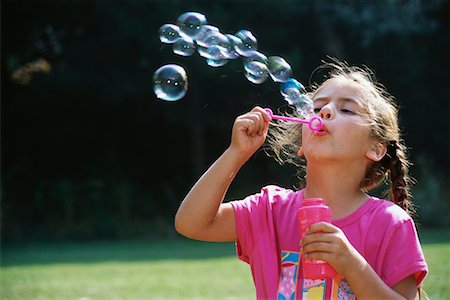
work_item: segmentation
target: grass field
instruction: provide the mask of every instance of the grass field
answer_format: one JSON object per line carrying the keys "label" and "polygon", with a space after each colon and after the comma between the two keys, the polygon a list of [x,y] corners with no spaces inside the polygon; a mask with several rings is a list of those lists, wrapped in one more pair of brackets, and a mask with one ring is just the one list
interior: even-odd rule
{"label": "grass field", "polygon": [[[255,294],[250,271],[247,265],[237,260],[234,255],[234,244],[204,243],[179,239],[159,242],[135,241],[77,243],[39,244],[8,246],[3,245],[0,275],[0,299],[79,299],[251,299],[255,299]],[[432,299],[450,299],[449,273],[450,269],[450,230],[438,231],[424,230],[421,234],[426,257],[430,267],[430,273],[425,282],[425,290]]]}

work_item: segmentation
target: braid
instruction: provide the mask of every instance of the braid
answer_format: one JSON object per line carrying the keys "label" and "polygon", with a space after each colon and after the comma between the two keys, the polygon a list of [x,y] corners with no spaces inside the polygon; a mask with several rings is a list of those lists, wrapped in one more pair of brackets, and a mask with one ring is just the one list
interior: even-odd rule
{"label": "braid", "polygon": [[391,183],[390,192],[392,201],[404,209],[409,214],[414,214],[414,209],[411,200],[411,194],[410,187],[412,183],[412,180],[408,173],[410,164],[407,158],[405,145],[398,141],[392,141],[387,146],[387,154],[388,162],[387,166],[389,171],[389,175]]}
{"label": "braid", "polygon": [[386,193],[386,197],[390,198],[392,202],[398,205],[405,210],[408,214],[413,215],[415,211],[411,199],[411,193],[410,188],[413,181],[409,174],[409,168],[410,164],[407,158],[406,146],[399,141],[391,141],[386,144],[387,148],[386,154],[381,161],[375,163],[367,170],[365,178],[361,183],[361,189],[370,190],[378,186],[382,182],[390,178],[390,188]]}

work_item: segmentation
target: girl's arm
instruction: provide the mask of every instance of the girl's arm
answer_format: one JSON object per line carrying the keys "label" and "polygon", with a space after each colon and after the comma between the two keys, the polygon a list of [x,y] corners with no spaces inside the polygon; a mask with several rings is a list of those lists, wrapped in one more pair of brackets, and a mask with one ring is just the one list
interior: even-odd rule
{"label": "girl's arm", "polygon": [[197,182],[186,196],[178,210],[175,219],[175,229],[181,234],[193,239],[212,241],[232,241],[236,240],[236,232],[234,211],[230,204],[221,204],[229,187],[236,174],[245,162],[261,147],[266,137],[270,118],[264,110],[259,107],[255,107],[252,111],[237,118],[234,123],[231,142],[229,147],[207,171],[203,175]]}
{"label": "girl's arm", "polygon": [[312,259],[318,259],[326,261],[334,267],[336,271],[344,276],[358,299],[418,299],[418,290],[414,275],[409,276],[392,288],[385,284],[384,282],[365,259],[350,243],[343,232],[337,227],[328,223],[321,222],[311,225],[309,232],[301,242],[302,248],[302,253]]}

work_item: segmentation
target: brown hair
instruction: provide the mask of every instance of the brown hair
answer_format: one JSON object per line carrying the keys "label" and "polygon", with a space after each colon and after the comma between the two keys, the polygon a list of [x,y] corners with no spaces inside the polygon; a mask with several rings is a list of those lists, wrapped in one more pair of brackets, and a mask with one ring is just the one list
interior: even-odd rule
{"label": "brown hair", "polygon": [[[373,190],[384,183],[389,186],[389,195],[385,195],[392,201],[397,204],[409,213],[413,212],[410,189],[412,180],[408,173],[410,164],[407,157],[407,149],[401,137],[398,121],[398,110],[393,98],[375,78],[374,74],[371,69],[351,66],[344,62],[334,61],[324,64],[320,69],[330,68],[325,81],[321,85],[313,84],[309,93],[312,98],[326,81],[339,79],[350,80],[361,86],[367,96],[367,117],[371,131],[371,136],[374,141],[382,143],[386,146],[387,152],[381,161],[373,163],[367,171],[361,183],[361,189],[368,191]],[[305,161],[297,153],[301,144],[301,124],[286,122],[273,123],[270,129],[267,141],[269,148],[268,154],[273,157],[281,164],[293,164],[298,166],[300,183],[303,187],[305,183],[304,177]],[[294,109],[288,115],[297,115]]]}

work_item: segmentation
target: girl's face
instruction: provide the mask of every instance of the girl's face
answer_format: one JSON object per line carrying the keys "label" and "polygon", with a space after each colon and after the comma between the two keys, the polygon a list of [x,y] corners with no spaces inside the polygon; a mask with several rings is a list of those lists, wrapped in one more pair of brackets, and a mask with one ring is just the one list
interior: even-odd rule
{"label": "girl's face", "polygon": [[325,159],[349,161],[355,162],[359,160],[367,162],[367,157],[366,153],[371,145],[370,132],[371,128],[367,119],[366,100],[370,96],[366,94],[359,84],[349,79],[328,79],[319,89],[313,97],[315,113],[323,119],[324,125],[322,129],[318,132],[313,132],[304,126],[302,132],[302,150],[307,160],[314,159]]}

